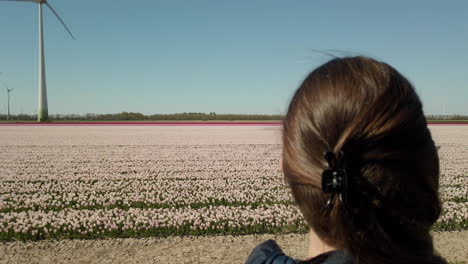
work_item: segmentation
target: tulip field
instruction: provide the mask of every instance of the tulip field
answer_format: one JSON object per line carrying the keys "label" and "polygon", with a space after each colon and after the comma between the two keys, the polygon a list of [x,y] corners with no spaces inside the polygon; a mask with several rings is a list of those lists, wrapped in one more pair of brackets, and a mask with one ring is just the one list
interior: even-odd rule
{"label": "tulip field", "polygon": [[[281,126],[249,126],[0,126],[0,241],[23,240],[124,237],[245,234],[306,232],[307,228],[284,183],[280,168],[281,156]],[[431,130],[439,150],[441,165],[441,197],[443,201],[443,214],[433,229],[442,231],[468,229],[468,126],[432,126]]]}

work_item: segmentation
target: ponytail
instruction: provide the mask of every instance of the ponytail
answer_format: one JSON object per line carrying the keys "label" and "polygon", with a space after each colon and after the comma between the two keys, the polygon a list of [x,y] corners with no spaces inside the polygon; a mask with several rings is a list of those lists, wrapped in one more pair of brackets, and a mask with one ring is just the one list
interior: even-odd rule
{"label": "ponytail", "polygon": [[[424,116],[421,102],[410,82],[389,65],[364,57],[334,59],[314,70],[295,93],[283,122],[283,173],[290,186],[294,198],[309,225],[323,241],[338,248],[347,249],[356,259],[356,263],[447,263],[444,259],[435,254],[429,230],[440,214],[441,204],[438,196],[439,178],[439,163],[436,149]],[[329,151],[336,157],[344,152],[343,160],[347,178],[347,186],[345,204],[336,193],[324,192],[323,171],[336,169],[322,154]],[[326,204],[331,206],[325,215]]]}

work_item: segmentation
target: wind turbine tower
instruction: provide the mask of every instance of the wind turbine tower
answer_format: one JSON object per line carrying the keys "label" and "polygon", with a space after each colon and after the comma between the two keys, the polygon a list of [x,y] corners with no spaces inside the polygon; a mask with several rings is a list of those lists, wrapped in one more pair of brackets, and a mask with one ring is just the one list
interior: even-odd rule
{"label": "wind turbine tower", "polygon": [[39,87],[38,110],[38,122],[48,121],[48,112],[47,93],[46,84],[45,61],[44,49],[43,26],[43,5],[45,4],[52,12],[58,19],[65,28],[72,38],[75,39],[73,35],[64,22],[57,13],[48,2],[47,0],[0,0],[1,1],[8,1],[31,2],[39,4],[39,66]]}
{"label": "wind turbine tower", "polygon": [[5,87],[7,91],[8,100],[7,109],[7,120],[11,119],[10,118],[10,93],[13,89],[14,91],[14,88],[9,89],[5,84]]}

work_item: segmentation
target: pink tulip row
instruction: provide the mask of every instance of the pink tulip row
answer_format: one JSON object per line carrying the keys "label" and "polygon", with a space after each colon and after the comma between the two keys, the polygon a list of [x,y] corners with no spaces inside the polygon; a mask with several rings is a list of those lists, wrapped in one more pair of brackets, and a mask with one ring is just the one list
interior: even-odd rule
{"label": "pink tulip row", "polygon": [[[82,210],[66,209],[59,211],[29,211],[17,213],[7,213],[1,214],[0,223],[0,233],[14,233],[33,234],[39,232],[46,234],[74,231],[84,235],[99,232],[109,232],[119,230],[146,230],[154,228],[171,228],[176,230],[186,227],[195,230],[218,229],[251,227],[259,225],[272,228],[286,226],[295,226],[299,228],[305,224],[296,206],[273,205],[256,208],[245,206],[230,207],[222,206],[212,206],[196,209],[189,208],[147,209],[132,208],[128,210],[116,209],[108,209]],[[465,221],[468,217],[468,203],[449,203],[444,208],[450,212],[443,215],[437,222],[445,223]]]}
{"label": "pink tulip row", "polygon": [[22,209],[35,208],[45,210],[49,208],[61,208],[70,207],[74,208],[107,207],[120,204],[129,206],[136,203],[140,203],[150,206],[186,206],[192,204],[209,204],[215,201],[226,204],[237,204],[241,203],[248,204],[262,202],[274,203],[287,202],[291,202],[290,194],[284,188],[280,189],[267,188],[258,190],[250,186],[243,189],[232,189],[224,190],[220,188],[213,189],[197,188],[200,184],[195,184],[185,189],[173,188],[163,185],[159,185],[163,190],[141,191],[136,190],[129,192],[129,190],[123,188],[117,191],[99,193],[82,191],[78,192],[40,192],[18,193],[8,193],[0,195],[0,211],[10,209],[17,210]]}
{"label": "pink tulip row", "polygon": [[468,202],[457,203],[453,202],[446,202],[443,206],[443,212],[442,216],[438,219],[437,224],[443,224],[444,228],[453,230],[462,229],[468,229]]}
{"label": "pink tulip row", "polygon": [[107,209],[83,210],[66,209],[59,211],[31,211],[16,213],[9,213],[1,214],[0,223],[0,232],[29,234],[34,231],[48,233],[68,231],[75,231],[83,234],[96,232],[96,230],[104,231],[123,230],[141,230],[153,228],[170,228],[179,229],[187,226],[192,229],[202,230],[210,228],[214,229],[235,228],[262,225],[269,227],[280,227],[284,225],[293,225],[300,226],[305,224],[296,206],[273,205],[256,208],[248,206],[229,207],[223,206],[213,206],[197,209],[188,208],[172,209],[142,209],[132,208],[128,210],[116,209],[105,210]]}

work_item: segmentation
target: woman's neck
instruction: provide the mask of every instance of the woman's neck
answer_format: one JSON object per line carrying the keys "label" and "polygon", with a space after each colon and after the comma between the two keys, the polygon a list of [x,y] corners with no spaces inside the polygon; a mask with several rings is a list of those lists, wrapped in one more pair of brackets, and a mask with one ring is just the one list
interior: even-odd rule
{"label": "woman's neck", "polygon": [[315,257],[319,255],[330,251],[336,250],[338,249],[334,247],[327,244],[321,240],[315,232],[311,229],[309,235],[309,240],[308,259],[314,258]]}

